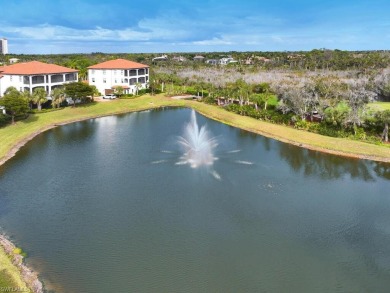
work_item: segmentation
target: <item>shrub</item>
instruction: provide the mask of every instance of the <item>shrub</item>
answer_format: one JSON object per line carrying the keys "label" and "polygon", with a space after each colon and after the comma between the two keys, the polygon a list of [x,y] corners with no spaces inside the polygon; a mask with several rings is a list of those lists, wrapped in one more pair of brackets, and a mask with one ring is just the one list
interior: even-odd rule
{"label": "shrub", "polygon": [[0,127],[4,126],[10,123],[11,121],[11,117],[8,115],[0,113]]}
{"label": "shrub", "polygon": [[308,130],[309,126],[308,124],[310,124],[306,121],[304,120],[300,120],[296,122],[295,121],[294,128],[302,130]]}

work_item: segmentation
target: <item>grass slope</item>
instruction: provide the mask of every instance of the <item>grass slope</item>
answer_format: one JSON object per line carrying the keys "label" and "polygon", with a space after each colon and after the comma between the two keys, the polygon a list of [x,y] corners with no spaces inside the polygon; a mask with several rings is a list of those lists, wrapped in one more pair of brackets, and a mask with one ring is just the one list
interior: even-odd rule
{"label": "grass slope", "polygon": [[14,266],[9,258],[1,247],[0,252],[0,292],[17,292],[18,289],[21,292],[31,292],[27,288],[26,284],[21,280],[20,273],[18,269]]}
{"label": "grass slope", "polygon": [[79,106],[75,108],[68,107],[63,110],[39,114],[30,115],[28,119],[19,122],[15,125],[8,126],[0,129],[0,164],[7,160],[12,149],[30,139],[38,133],[58,125],[80,120],[96,117],[115,114],[168,106],[172,106],[191,107],[206,116],[215,120],[285,142],[308,148],[335,154],[381,161],[390,162],[390,148],[356,141],[344,139],[328,137],[258,120],[248,117],[241,116],[224,110],[222,108],[190,100],[176,100],[157,95],[159,96],[144,96],[133,99],[116,100],[108,102],[100,102],[84,106]]}

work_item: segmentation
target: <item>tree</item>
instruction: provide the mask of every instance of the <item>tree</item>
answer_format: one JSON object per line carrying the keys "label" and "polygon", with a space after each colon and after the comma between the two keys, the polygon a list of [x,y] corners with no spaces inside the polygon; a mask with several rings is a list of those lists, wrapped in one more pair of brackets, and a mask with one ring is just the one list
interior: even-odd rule
{"label": "tree", "polygon": [[53,90],[52,90],[51,94],[52,100],[52,104],[53,108],[57,107],[58,108],[61,104],[61,103],[65,101],[66,97],[65,95],[65,91],[63,87],[58,87]]}
{"label": "tree", "polygon": [[13,125],[15,122],[15,116],[26,115],[28,114],[29,108],[27,100],[23,97],[22,93],[21,93],[15,89],[7,89],[5,95],[0,100],[0,105],[5,107],[7,113],[11,116],[12,122]]}
{"label": "tree", "polygon": [[300,84],[291,83],[289,84],[285,83],[280,85],[276,90],[279,96],[280,100],[278,109],[285,113],[291,111],[298,115],[303,120],[305,119],[308,109],[309,101],[309,97],[306,92],[304,85]]}
{"label": "tree", "polygon": [[123,95],[124,91],[123,87],[121,86],[116,86],[114,89],[114,94],[118,96],[119,97]]}
{"label": "tree", "polygon": [[138,95],[139,90],[142,86],[142,84],[138,82],[136,84],[135,82],[136,95]]}
{"label": "tree", "polygon": [[364,111],[365,107],[367,103],[373,100],[374,94],[373,92],[366,90],[364,84],[359,83],[355,83],[350,85],[348,89],[344,94],[350,108],[347,118],[344,122],[348,124],[352,124],[355,135],[357,134],[357,126],[360,126],[362,123],[362,115]]}
{"label": "tree", "polygon": [[[256,100],[257,101],[260,103],[264,103],[264,110],[266,110],[269,99],[272,97],[272,93],[271,88],[269,83],[263,82],[264,83],[257,84],[253,86],[252,91],[257,94],[258,94]],[[255,104],[256,108],[257,110],[257,104]]]}
{"label": "tree", "polygon": [[42,104],[46,102],[47,100],[47,96],[46,91],[42,88],[35,88],[32,95],[32,101],[37,104],[37,107],[40,112],[42,108]]}
{"label": "tree", "polygon": [[92,101],[95,99],[93,98],[100,95],[100,93],[96,86],[94,85],[90,85],[91,88],[93,93],[92,94]]}
{"label": "tree", "polygon": [[27,100],[30,110],[32,109],[33,98],[29,90],[25,90],[22,94],[25,99]]}
{"label": "tree", "polygon": [[77,100],[84,101],[88,100],[94,93],[94,91],[92,87],[85,83],[81,82],[71,82],[73,83],[66,84],[65,87],[65,92],[66,96],[73,100],[73,107],[75,107],[76,103]]}
{"label": "tree", "polygon": [[376,117],[380,122],[384,124],[384,128],[382,134],[382,140],[386,142],[388,142],[389,125],[390,123],[390,110],[384,110],[386,111],[381,111],[376,113]]}

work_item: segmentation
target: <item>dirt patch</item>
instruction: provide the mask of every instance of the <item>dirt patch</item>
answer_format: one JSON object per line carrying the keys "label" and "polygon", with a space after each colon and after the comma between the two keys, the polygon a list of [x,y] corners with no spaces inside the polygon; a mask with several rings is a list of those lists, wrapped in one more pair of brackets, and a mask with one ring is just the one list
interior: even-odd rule
{"label": "dirt patch", "polygon": [[170,98],[175,99],[177,100],[178,99],[193,99],[197,98],[197,96],[191,95],[182,95],[180,96],[173,96]]}

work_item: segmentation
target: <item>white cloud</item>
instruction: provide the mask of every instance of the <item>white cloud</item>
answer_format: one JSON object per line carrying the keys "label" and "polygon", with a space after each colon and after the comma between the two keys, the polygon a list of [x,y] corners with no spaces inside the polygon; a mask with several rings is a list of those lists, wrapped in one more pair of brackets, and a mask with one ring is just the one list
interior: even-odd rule
{"label": "white cloud", "polygon": [[219,38],[213,38],[213,39],[197,41],[195,41],[191,42],[195,45],[204,46],[224,45],[231,45],[234,43],[231,41]]}

